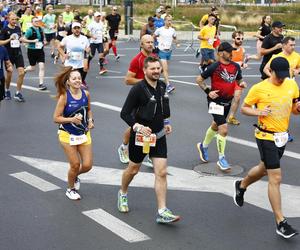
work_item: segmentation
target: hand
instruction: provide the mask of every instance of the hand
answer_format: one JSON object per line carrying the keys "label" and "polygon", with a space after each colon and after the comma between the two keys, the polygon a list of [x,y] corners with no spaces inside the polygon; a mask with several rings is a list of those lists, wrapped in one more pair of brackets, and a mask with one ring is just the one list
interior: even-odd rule
{"label": "hand", "polygon": [[80,125],[82,120],[82,115],[80,114],[76,114],[75,116],[71,118],[73,120],[71,122],[77,125]]}
{"label": "hand", "polygon": [[215,91],[210,91],[208,95],[211,99],[215,99],[220,96],[217,94],[219,91],[220,90],[213,90]]}
{"label": "hand", "polygon": [[266,106],[263,110],[257,110],[258,114],[256,115],[261,116],[268,116],[271,112],[270,105]]}
{"label": "hand", "polygon": [[35,43],[40,42],[38,41],[40,40],[36,39],[32,41]]}
{"label": "hand", "polygon": [[242,88],[247,88],[247,83],[243,81],[244,82],[239,83],[239,86]]}
{"label": "hand", "polygon": [[241,66],[242,69],[246,69],[248,66],[249,65],[245,63],[244,62]]}
{"label": "hand", "polygon": [[145,136],[150,136],[152,132],[152,130],[148,127],[142,126],[142,128],[138,131]]}
{"label": "hand", "polygon": [[94,127],[94,122],[91,120],[89,120],[88,123],[88,127],[89,129],[93,129]]}
{"label": "hand", "polygon": [[166,135],[170,134],[172,131],[172,127],[169,123],[168,125],[165,125],[164,128]]}
{"label": "hand", "polygon": [[294,76],[298,75],[300,71],[300,69],[292,69],[293,73]]}
{"label": "hand", "polygon": [[280,43],[277,44],[273,47],[276,49],[281,49],[282,48],[282,44]]}
{"label": "hand", "polygon": [[180,43],[177,43],[176,46],[177,48],[181,46]]}

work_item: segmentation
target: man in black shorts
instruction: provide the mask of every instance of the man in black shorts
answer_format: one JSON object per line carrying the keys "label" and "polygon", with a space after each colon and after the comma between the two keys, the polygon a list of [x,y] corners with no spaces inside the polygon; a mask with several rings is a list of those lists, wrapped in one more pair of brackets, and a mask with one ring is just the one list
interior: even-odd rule
{"label": "man in black shorts", "polygon": [[121,20],[121,16],[117,13],[117,7],[115,6],[113,6],[112,11],[112,13],[106,17],[107,22],[108,20],[109,30],[109,34],[111,41],[109,44],[109,50],[111,47],[115,56],[116,60],[119,60],[120,56],[117,53],[116,42],[118,34],[119,26]]}
{"label": "man in black shorts", "polygon": [[12,70],[12,66],[9,60],[9,56],[7,51],[5,47],[4,46],[0,46],[0,104],[4,97],[4,89],[5,81],[4,70],[5,68],[7,72],[11,72]]}
{"label": "man in black shorts", "polygon": [[[123,172],[121,188],[118,194],[118,208],[120,212],[129,212],[127,193],[129,185],[139,170],[143,160],[147,153],[152,158],[155,175],[155,189],[158,205],[158,212],[156,220],[157,223],[169,223],[177,221],[181,218],[173,213],[166,206],[167,180],[167,150],[166,135],[173,131],[168,119],[170,115],[169,100],[166,90],[165,83],[159,80],[160,74],[162,68],[158,58],[146,57],[144,64],[144,70],[145,78],[131,88],[121,112],[121,118],[132,128],[129,141],[129,162],[128,166]],[[139,110],[132,116],[134,110]]]}
{"label": "man in black shorts", "polygon": [[[2,29],[0,36],[0,45],[5,45],[8,52],[11,63],[17,68],[18,74],[16,92],[14,96],[14,99],[19,102],[24,102],[25,100],[21,92],[25,74],[24,69],[24,61],[20,44],[24,39],[20,28],[17,24],[17,16],[13,12],[9,12],[8,19],[9,23],[6,27]],[[7,72],[7,75],[5,83],[5,99],[10,100],[11,98],[10,85],[12,77],[12,72]]]}
{"label": "man in black shorts", "polygon": [[[261,160],[259,164],[251,169],[243,179],[234,182],[234,193],[233,198],[236,205],[240,207],[244,205],[244,194],[248,186],[259,180],[266,175],[268,176],[268,196],[276,221],[276,233],[285,238],[290,238],[299,233],[289,225],[282,212],[281,205],[281,195],[280,191],[281,175],[281,171],[280,160],[284,153],[285,145],[288,140],[288,130],[290,114],[292,113],[298,115],[300,111],[299,90],[297,84],[293,79],[289,79],[290,73],[290,67],[288,61],[282,57],[278,57],[273,59],[270,65],[271,71],[271,77],[253,86],[248,93],[241,108],[242,113],[249,116],[258,116],[258,122],[255,133],[256,140],[260,155]],[[251,108],[256,105],[255,109]]]}
{"label": "man in black shorts", "polygon": [[[217,164],[222,171],[226,171],[231,169],[225,157],[226,138],[228,131],[227,121],[226,119],[230,109],[232,100],[234,96],[234,92],[237,86],[245,88],[247,84],[243,81],[242,76],[241,69],[238,63],[231,61],[232,57],[232,51],[237,49],[232,47],[232,45],[227,42],[222,42],[218,48],[218,53],[219,61],[208,66],[196,80],[199,85],[207,95],[209,109],[209,113],[214,117],[210,127],[206,131],[205,139],[201,142],[197,143],[197,148],[199,152],[200,158],[204,163],[208,162],[208,146],[215,136],[217,141],[217,146],[219,157]],[[211,78],[211,89],[203,81],[209,77]]]}

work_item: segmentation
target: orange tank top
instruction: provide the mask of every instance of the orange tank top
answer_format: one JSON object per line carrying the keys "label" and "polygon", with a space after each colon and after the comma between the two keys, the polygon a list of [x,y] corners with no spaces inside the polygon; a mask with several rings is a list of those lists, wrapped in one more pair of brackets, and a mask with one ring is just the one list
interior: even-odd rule
{"label": "orange tank top", "polygon": [[244,54],[244,50],[241,46],[238,50],[233,50],[232,53],[232,61],[239,63],[239,62],[243,62]]}

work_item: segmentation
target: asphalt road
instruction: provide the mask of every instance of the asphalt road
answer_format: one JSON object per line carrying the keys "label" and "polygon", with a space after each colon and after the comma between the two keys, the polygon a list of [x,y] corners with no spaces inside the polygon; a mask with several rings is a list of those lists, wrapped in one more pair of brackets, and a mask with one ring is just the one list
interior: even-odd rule
{"label": "asphalt road", "polygon": [[[119,112],[92,104],[96,127],[92,132],[94,157],[94,170],[83,183],[80,192],[83,199],[75,202],[67,199],[65,193],[66,183],[64,173],[67,169],[65,156],[57,140],[57,126],[51,121],[56,102],[51,96],[56,94],[52,78],[59,69],[59,65],[52,65],[47,48],[46,77],[45,83],[50,91],[46,93],[35,91],[38,83],[37,72],[26,74],[25,85],[35,88],[22,91],[27,102],[3,101],[0,108],[0,155],[1,159],[0,192],[0,249],[10,250],[61,249],[84,249],[88,250],[103,249],[234,249],[299,249],[300,237],[285,241],[275,234],[275,221],[271,212],[261,206],[268,206],[267,198],[257,205],[250,198],[251,189],[254,197],[262,194],[266,195],[266,189],[259,190],[254,187],[249,190],[249,200],[243,208],[237,208],[228,192],[228,177],[218,178],[218,186],[200,187],[203,180],[211,180],[192,172],[193,168],[200,163],[195,144],[202,140],[211,121],[211,117],[207,112],[206,96],[199,87],[194,85],[198,71],[197,60],[190,50],[184,53],[184,45],[174,51],[170,69],[170,78],[176,89],[171,98],[172,123],[174,131],[168,138],[168,164],[175,167],[169,174],[171,189],[168,193],[168,206],[175,212],[182,216],[182,220],[173,225],[157,225],[155,221],[156,203],[152,179],[152,170],[144,165],[141,170],[146,177],[129,190],[130,214],[120,214],[117,209],[117,193],[119,189],[118,175],[125,166],[119,162],[117,151],[124,129],[128,126],[120,119]],[[108,75],[98,76],[98,67],[95,58],[87,79],[93,101],[121,108],[130,88],[122,82],[130,60],[138,51],[138,42],[119,42],[120,62],[115,62],[113,57],[109,56]],[[290,198],[284,200],[286,207],[296,211],[288,220],[294,227],[300,229],[299,206],[300,146],[299,117],[291,117],[290,130],[296,141],[287,144],[287,150],[292,153],[282,159],[283,183],[294,187],[293,192],[286,191],[283,195]],[[241,122],[240,126],[230,127],[229,134],[236,142],[227,142],[226,155],[230,163],[242,166],[245,170],[238,178],[259,161],[259,151],[251,146],[254,141],[252,125],[256,119],[238,114],[238,118]],[[259,81],[258,62],[252,62],[243,73],[249,87]],[[217,161],[216,143],[212,143],[209,153],[211,161]],[[245,42],[246,53],[255,53],[255,45],[253,41]],[[51,183],[53,189],[41,191],[37,186],[43,186],[45,181]],[[106,182],[102,181],[101,170],[111,171]],[[36,186],[25,183],[26,175],[31,182],[39,176]],[[24,179],[16,178],[19,174]],[[194,179],[188,183],[189,177]]]}

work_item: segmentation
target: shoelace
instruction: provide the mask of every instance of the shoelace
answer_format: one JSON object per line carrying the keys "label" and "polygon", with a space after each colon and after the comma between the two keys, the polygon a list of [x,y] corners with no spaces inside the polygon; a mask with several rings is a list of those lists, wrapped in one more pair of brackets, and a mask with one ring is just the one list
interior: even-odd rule
{"label": "shoelace", "polygon": [[128,201],[127,196],[121,195],[121,205],[123,206],[127,206]]}

